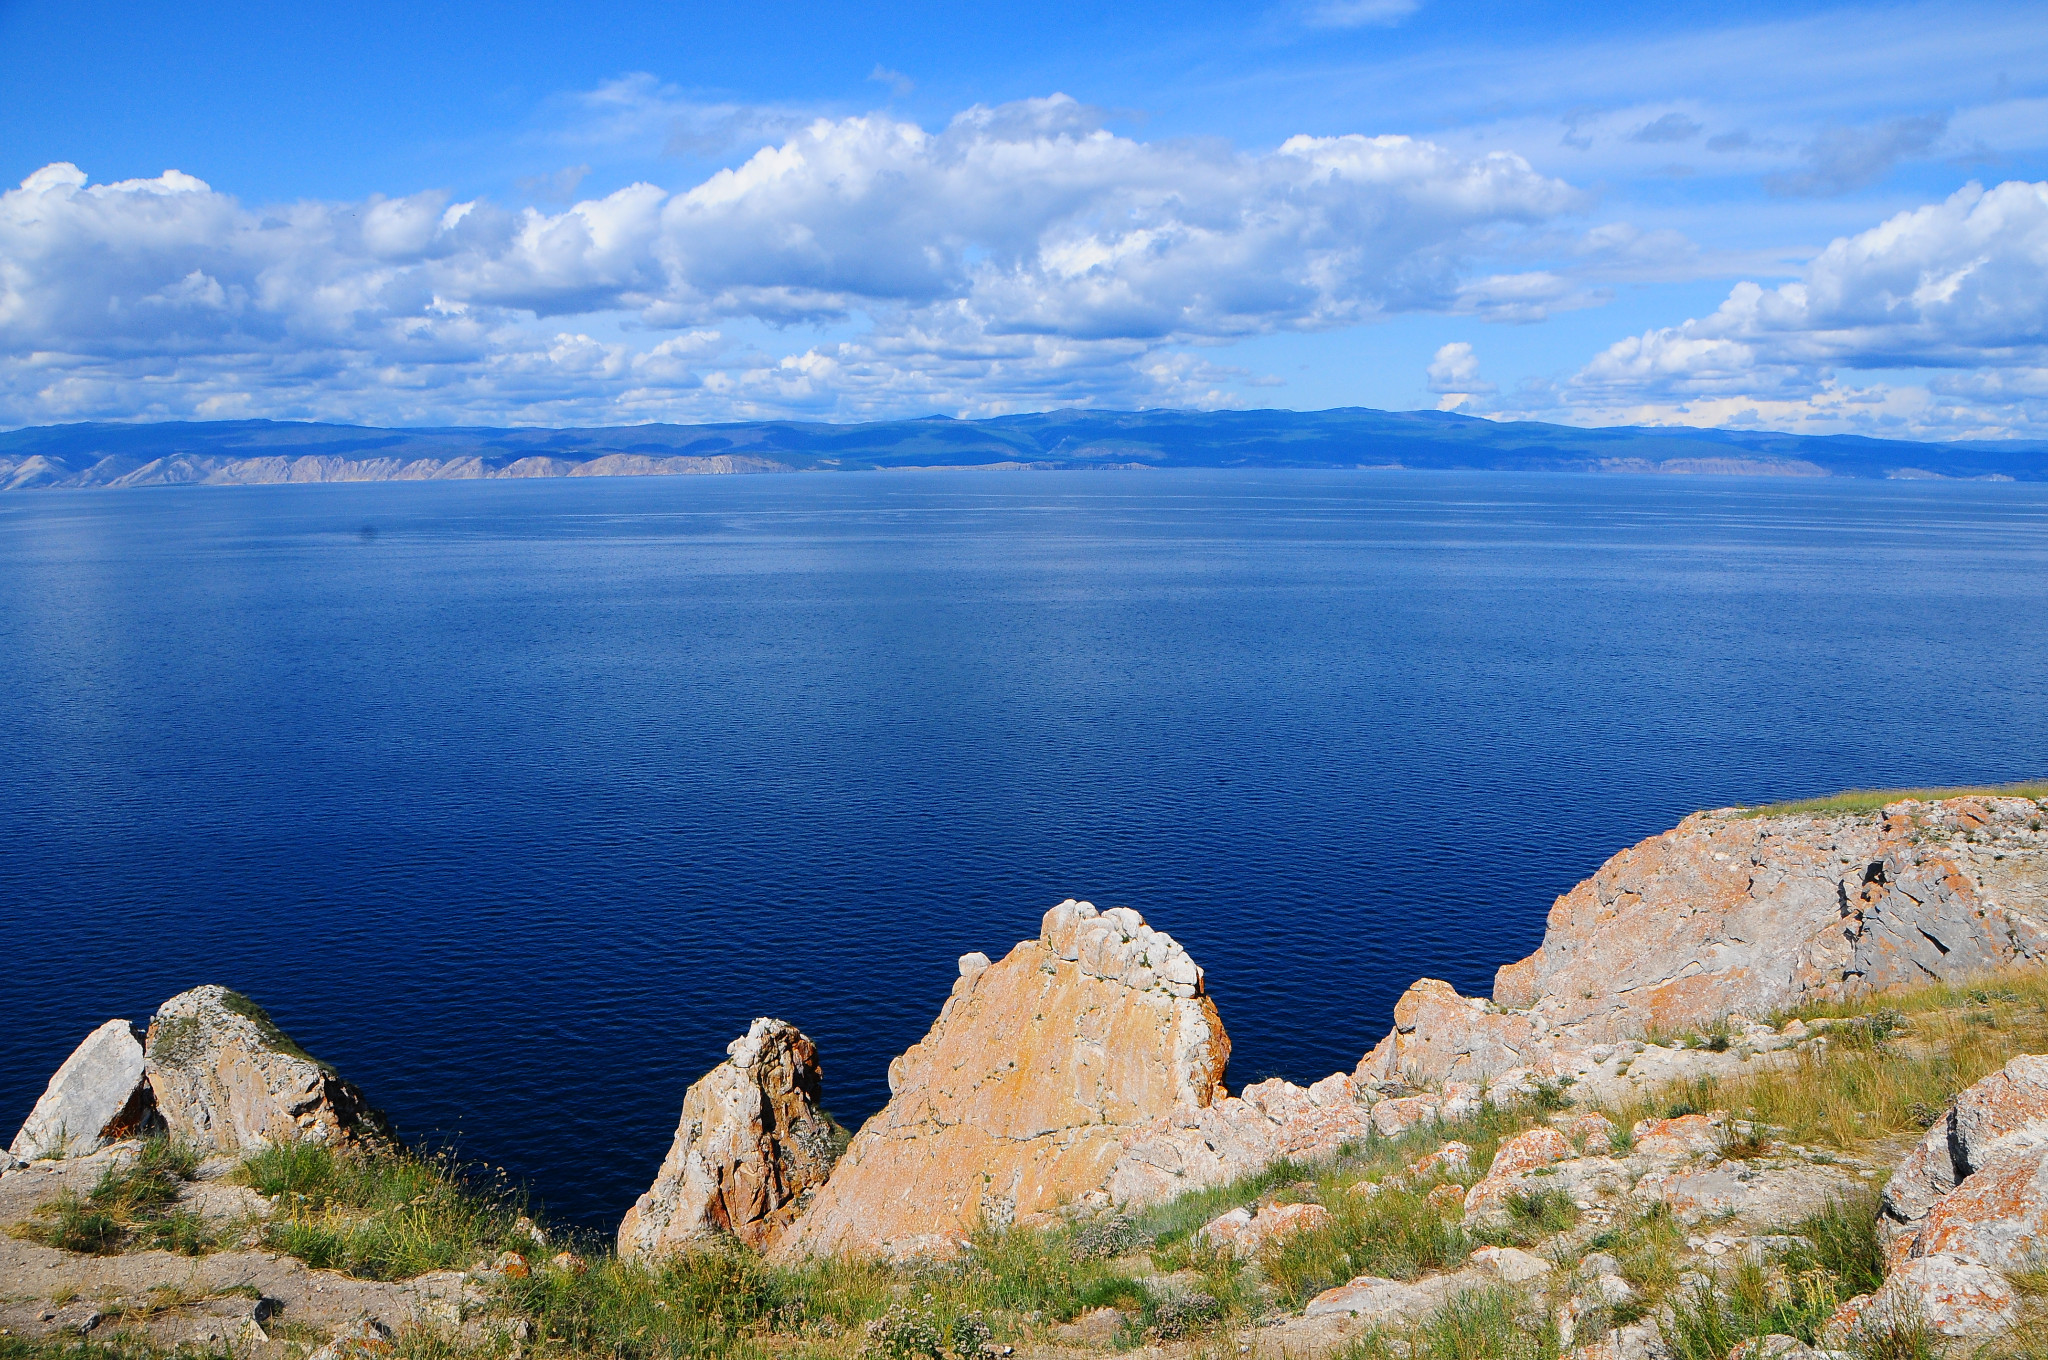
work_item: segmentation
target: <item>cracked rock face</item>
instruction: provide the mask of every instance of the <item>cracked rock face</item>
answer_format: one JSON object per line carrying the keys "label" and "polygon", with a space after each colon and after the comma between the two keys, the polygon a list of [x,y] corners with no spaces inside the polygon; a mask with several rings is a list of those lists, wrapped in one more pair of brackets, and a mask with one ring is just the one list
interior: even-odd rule
{"label": "cracked rock face", "polygon": [[2038,1268],[2040,1243],[2048,1238],[2048,1055],[2022,1055],[1966,1090],[1901,1164],[1884,1190],[1882,1224],[1887,1234],[1887,1281],[1878,1294],[1849,1301],[1837,1316],[1838,1327],[1846,1327],[1874,1307],[1905,1307],[1925,1316],[1935,1330],[1951,1336],[1985,1336],[2012,1324],[2019,1301],[2006,1276]]}
{"label": "cracked rock face", "polygon": [[1105,1188],[1128,1130],[1180,1108],[1200,1110],[1217,1100],[1230,1046],[1198,968],[1179,945],[1128,908],[1105,911],[1070,899],[1047,912],[1039,936],[985,967],[967,963],[927,1037],[890,1064],[891,1101],[857,1134],[813,1204],[779,1246],[783,1254],[883,1253],[896,1256],[949,1253],[983,1220],[1000,1224]]}
{"label": "cracked rock face", "polygon": [[293,1140],[328,1141],[359,1132],[384,1134],[384,1122],[351,1084],[299,1047],[253,1001],[224,987],[208,985],[178,995],[163,1003],[150,1023],[145,1048],[145,1072],[158,1111],[171,1134],[206,1155],[233,1152]]}
{"label": "cracked rock face", "polygon": [[14,1158],[25,1161],[54,1156],[74,1157],[88,1155],[114,1141],[141,1131],[154,1115],[149,1089],[144,1080],[144,1050],[129,1020],[114,1019],[94,1030],[60,1066],[8,1149]]}
{"label": "cracked rock face", "polygon": [[1857,989],[1965,976],[2048,955],[2048,838],[2040,804],[2025,798],[1983,797],[1892,804],[1876,814],[1747,817],[1731,811],[1699,813],[1615,856],[1552,907],[1542,948],[1497,976],[1494,1000],[1580,1031],[1590,1041],[1703,1024],[1731,1011],[1756,1014]]}
{"label": "cracked rock face", "polygon": [[2048,954],[2048,807],[2025,797],[1973,797],[1927,802],[1905,800],[1868,814],[1747,816],[1735,809],[1699,813],[1613,857],[1553,905],[1541,948],[1497,973],[1492,1000],[1463,997],[1444,982],[1422,978],[1396,1003],[1394,1028],[1358,1066],[1359,1082],[1487,1081],[1513,1072],[1538,1079],[1583,1073],[1587,1049],[1663,1030],[1682,1032],[1731,1015],[1756,1015],[1932,979],[1961,979]]}
{"label": "cracked rock face", "polygon": [[[1988,1186],[2001,1178],[1972,1185],[1975,1176],[2002,1162],[2001,1177],[2026,1179],[2025,1165],[2040,1163],[2048,1153],[2048,1055],[2021,1055],[1964,1091],[1897,1168],[1883,1192],[1884,1217],[1879,1221],[1888,1239],[1888,1255],[1894,1264],[1927,1251],[1948,1249],[1933,1244],[1935,1237],[1964,1230],[1966,1221],[1981,1214]],[[1940,1233],[1928,1233],[1935,1224],[1945,1225]]]}
{"label": "cracked rock face", "polygon": [[778,1019],[755,1019],[748,1033],[728,1046],[728,1058],[687,1089],[675,1138],[652,1186],[627,1213],[617,1236],[620,1257],[661,1255],[699,1245],[728,1233],[760,1251],[772,1247],[831,1171],[844,1133],[820,1105],[821,1073],[815,1045],[795,1027]]}

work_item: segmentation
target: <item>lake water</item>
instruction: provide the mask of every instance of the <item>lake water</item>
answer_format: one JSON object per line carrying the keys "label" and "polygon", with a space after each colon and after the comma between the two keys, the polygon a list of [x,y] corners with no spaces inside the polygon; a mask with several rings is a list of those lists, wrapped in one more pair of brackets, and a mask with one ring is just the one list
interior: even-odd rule
{"label": "lake water", "polygon": [[1203,963],[1234,1047],[1232,1087],[1272,1074],[1306,1081],[1355,1064],[1417,974],[1484,993],[1495,967],[1535,947],[1549,903],[1613,852],[1699,808],[1863,785],[2010,780],[2048,773],[2048,486],[1395,473],[857,474],[36,493],[0,499],[0,915],[9,951],[0,996],[0,1137],[8,1137],[64,1054],[94,1025],[209,980],[246,990],[416,1136],[446,1139],[523,1177],[560,1216],[608,1229],[655,1173],[686,1088],[758,1014],[782,1016],[818,1040],[830,1106],[851,1124],[880,1107],[888,1060],[927,1029],[966,950],[1002,954],[1064,896],[1135,906]]}

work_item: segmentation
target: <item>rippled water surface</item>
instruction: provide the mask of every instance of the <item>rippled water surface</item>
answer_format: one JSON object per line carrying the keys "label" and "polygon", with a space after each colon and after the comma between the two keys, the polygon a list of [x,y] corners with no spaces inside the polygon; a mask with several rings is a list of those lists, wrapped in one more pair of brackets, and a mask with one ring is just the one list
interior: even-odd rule
{"label": "rippled water surface", "polygon": [[822,474],[818,475],[39,493],[0,500],[0,920],[9,957],[0,991],[0,1137],[9,1136],[54,1067],[91,1026],[207,980],[243,988],[389,1110],[407,1134],[442,1136],[527,1178],[558,1213],[607,1228],[653,1176],[686,1086],[760,1013],[800,1023],[825,1054],[828,1104],[851,1123],[880,1106],[887,1060],[923,1034],[968,949],[1001,954],[1065,895],[1137,907],[1202,962],[1234,1044],[1231,1083],[1348,1069],[1386,1027],[1393,998],[1419,973],[1484,992],[1494,968],[1536,945],[1550,901],[1612,852],[1700,807],[1863,785],[2020,779],[2048,772],[2048,490],[2041,487],[1386,473]]}

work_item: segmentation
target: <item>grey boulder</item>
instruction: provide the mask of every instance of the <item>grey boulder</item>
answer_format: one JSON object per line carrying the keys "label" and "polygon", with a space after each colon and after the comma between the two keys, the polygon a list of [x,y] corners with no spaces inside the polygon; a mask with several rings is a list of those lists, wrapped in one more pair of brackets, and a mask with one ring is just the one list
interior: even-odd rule
{"label": "grey boulder", "polygon": [[90,1155],[112,1142],[143,1130],[154,1111],[144,1076],[144,1049],[129,1021],[113,1018],[94,1030],[59,1067],[10,1146],[12,1157],[23,1161]]}
{"label": "grey boulder", "polygon": [[171,1135],[205,1153],[234,1152],[285,1142],[337,1140],[358,1133],[387,1134],[382,1117],[331,1066],[308,1055],[248,997],[213,984],[177,995],[161,1006],[150,1024],[145,1051],[145,1070],[159,1112]]}

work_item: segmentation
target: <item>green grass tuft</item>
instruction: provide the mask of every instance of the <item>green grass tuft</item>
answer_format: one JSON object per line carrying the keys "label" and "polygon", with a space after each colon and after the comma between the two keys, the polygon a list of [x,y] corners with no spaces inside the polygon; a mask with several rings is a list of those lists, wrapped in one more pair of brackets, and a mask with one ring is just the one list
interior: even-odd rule
{"label": "green grass tuft", "polygon": [[1824,1208],[1794,1225],[1789,1232],[1813,1242],[1815,1263],[1841,1281],[1844,1298],[1872,1292],[1881,1285],[1884,1273],[1884,1249],[1878,1233],[1879,1198],[1877,1190],[1868,1189],[1848,1198],[1830,1197]]}
{"label": "green grass tuft", "polygon": [[263,1007],[244,994],[228,989],[222,997],[222,1005],[231,1012],[249,1020],[256,1025],[264,1041],[273,1049],[314,1065],[331,1078],[336,1071],[328,1064],[314,1057],[282,1030]]}
{"label": "green grass tuft", "polygon": [[524,1199],[503,1185],[483,1183],[449,1155],[422,1156],[390,1147],[303,1142],[271,1145],[248,1157],[236,1172],[239,1181],[276,1200],[279,1213],[264,1225],[265,1244],[314,1266],[372,1279],[407,1279],[432,1270],[466,1267],[503,1249],[533,1250],[533,1242],[516,1228]]}
{"label": "green grass tuft", "polygon": [[189,1147],[161,1137],[145,1141],[132,1161],[106,1167],[91,1191],[84,1195],[66,1189],[35,1209],[30,1220],[14,1229],[19,1235],[45,1245],[81,1254],[110,1255],[133,1249],[161,1249],[199,1256],[218,1246],[215,1235],[197,1215],[175,1208],[185,1182],[196,1173],[199,1158]]}
{"label": "green grass tuft", "polygon": [[1996,786],[1964,786],[1939,788],[1865,789],[1846,790],[1824,797],[1779,802],[1741,809],[1742,817],[1755,817],[1800,814],[1850,815],[1878,811],[1889,804],[1910,799],[1923,802],[1966,797],[1994,796],[2048,799],[2048,781],[2028,781]]}
{"label": "green grass tuft", "polygon": [[1424,1322],[1412,1353],[1424,1360],[1553,1360],[1561,1352],[1556,1324],[1546,1308],[1533,1311],[1518,1293],[1502,1287],[1468,1291],[1451,1300]]}

